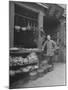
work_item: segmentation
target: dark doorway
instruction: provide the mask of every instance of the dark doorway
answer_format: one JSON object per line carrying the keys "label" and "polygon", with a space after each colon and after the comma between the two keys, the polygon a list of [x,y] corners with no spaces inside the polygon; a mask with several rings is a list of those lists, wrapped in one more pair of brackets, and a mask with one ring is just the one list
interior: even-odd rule
{"label": "dark doorway", "polygon": [[44,16],[43,23],[43,27],[46,34],[47,36],[48,34],[51,35],[52,39],[57,40],[57,30],[60,24],[59,20],[53,16]]}
{"label": "dark doorway", "polygon": [[50,34],[51,35],[56,34],[57,31],[56,31],[60,24],[59,20],[53,16],[44,16],[43,23],[44,21],[43,27],[46,34]]}

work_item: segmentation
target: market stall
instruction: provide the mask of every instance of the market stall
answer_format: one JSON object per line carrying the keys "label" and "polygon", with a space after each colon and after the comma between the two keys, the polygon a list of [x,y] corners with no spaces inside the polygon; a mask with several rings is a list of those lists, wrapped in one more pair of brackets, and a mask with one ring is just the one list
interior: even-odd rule
{"label": "market stall", "polygon": [[[10,54],[9,61],[9,67],[10,71],[9,69],[10,79],[10,86],[11,84],[11,83],[18,80],[18,79],[22,79],[23,77],[23,80],[27,78],[28,76],[29,78],[27,79],[36,79],[37,77],[38,75],[38,77],[43,76],[44,72],[46,73],[51,66],[48,65],[47,59],[45,55],[44,55],[42,50],[38,48],[37,44],[38,42],[39,35],[38,24],[38,13],[32,11],[20,6],[15,4],[14,22],[14,40],[13,44],[14,44],[12,48],[11,47],[9,52],[10,52],[9,56]],[[26,79],[25,81],[27,81]]]}
{"label": "market stall", "polygon": [[[10,68],[9,69],[10,69],[10,79],[11,79],[10,82],[11,82],[12,78],[14,78],[14,76],[16,76],[17,74],[23,74],[23,76],[26,76],[27,75],[27,73],[33,72],[32,71],[37,70],[39,68],[39,59],[37,54],[41,52],[41,50],[38,49],[25,49],[25,48],[10,48],[10,57],[9,60],[10,60]],[[26,75],[25,74],[26,74]]]}
{"label": "market stall", "polygon": [[10,59],[9,57],[10,62],[10,66],[9,70],[10,68],[9,74],[10,72],[10,85],[13,86],[11,84],[16,81],[20,79],[23,79],[24,83],[26,80],[27,82],[31,80],[34,80],[38,78],[43,76],[43,74],[44,76],[46,72],[47,74],[47,72],[52,70],[52,66],[47,64],[49,63],[48,62],[46,56],[42,53],[44,53],[41,49],[35,48],[31,49],[21,48],[10,48]]}

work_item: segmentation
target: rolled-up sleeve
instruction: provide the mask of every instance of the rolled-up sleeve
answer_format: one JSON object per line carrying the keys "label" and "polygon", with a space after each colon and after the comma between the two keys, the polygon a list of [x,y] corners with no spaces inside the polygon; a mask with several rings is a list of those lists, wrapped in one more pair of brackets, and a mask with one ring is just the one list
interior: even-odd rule
{"label": "rolled-up sleeve", "polygon": [[42,47],[42,49],[44,49],[47,43],[47,42],[46,40]]}
{"label": "rolled-up sleeve", "polygon": [[54,45],[54,49],[57,49],[57,45],[55,41],[52,40],[52,42]]}

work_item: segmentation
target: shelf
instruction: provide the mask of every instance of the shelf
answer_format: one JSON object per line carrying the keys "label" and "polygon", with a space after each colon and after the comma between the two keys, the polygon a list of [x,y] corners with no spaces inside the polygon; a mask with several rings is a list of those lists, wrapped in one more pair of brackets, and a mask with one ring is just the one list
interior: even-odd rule
{"label": "shelf", "polygon": [[27,49],[29,50],[25,49],[20,49],[18,50],[10,50],[10,54],[21,53],[28,53],[35,52],[38,53],[43,51],[39,49],[31,49],[33,50]]}
{"label": "shelf", "polygon": [[17,16],[25,18],[29,20],[36,21],[37,23],[37,19],[34,19],[23,15],[16,13],[14,14],[17,15]]}
{"label": "shelf", "polygon": [[35,63],[26,64],[22,65],[10,66],[10,68],[15,67],[24,67],[37,64],[39,62],[33,62]]}

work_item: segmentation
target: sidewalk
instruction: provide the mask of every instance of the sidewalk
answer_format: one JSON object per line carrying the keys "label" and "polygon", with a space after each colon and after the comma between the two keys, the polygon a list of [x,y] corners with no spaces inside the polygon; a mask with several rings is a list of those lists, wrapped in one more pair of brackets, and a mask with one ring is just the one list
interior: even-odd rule
{"label": "sidewalk", "polygon": [[21,80],[15,84],[15,87],[18,88],[23,88],[27,87],[25,88],[30,87],[37,87],[42,86],[40,87],[45,86],[43,87],[48,86],[54,86],[61,85],[65,85],[65,64],[63,63],[58,63],[56,64],[55,65],[54,70],[50,72],[49,72],[42,77],[37,79],[38,80],[28,82],[28,83],[23,85],[22,80]]}

